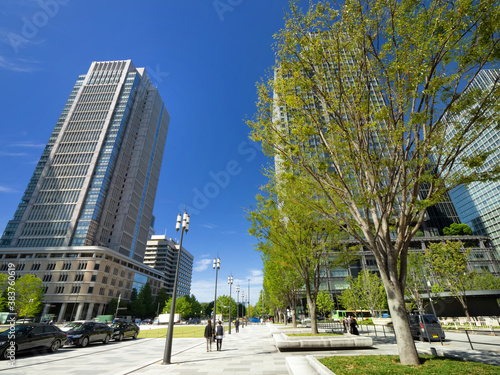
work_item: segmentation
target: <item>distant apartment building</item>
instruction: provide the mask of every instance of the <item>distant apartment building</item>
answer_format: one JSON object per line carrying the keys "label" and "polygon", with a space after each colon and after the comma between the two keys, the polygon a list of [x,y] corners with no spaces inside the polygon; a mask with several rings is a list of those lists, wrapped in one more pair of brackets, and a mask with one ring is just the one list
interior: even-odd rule
{"label": "distant apartment building", "polygon": [[[130,60],[93,62],[87,73],[78,77],[12,219],[8,223],[0,241],[0,268],[4,269],[8,263],[15,263],[18,276],[29,273],[41,276],[46,290],[46,309],[61,319],[91,317],[102,312],[111,298],[129,298],[131,289],[150,282],[154,295],[163,285],[163,274],[142,264],[153,215],[153,209],[170,117],[156,87],[152,85],[144,68],[136,68]],[[68,305],[75,304],[69,308],[76,313],[68,313]]]}
{"label": "distant apartment building", "polygon": [[190,295],[192,275],[194,257],[184,248],[179,252],[179,245],[169,238],[164,235],[153,235],[151,239],[147,242],[146,252],[144,260],[144,264],[154,268],[155,270],[163,272],[165,276],[165,288],[168,294],[172,296],[177,264],[180,261],[177,289],[177,296]]}

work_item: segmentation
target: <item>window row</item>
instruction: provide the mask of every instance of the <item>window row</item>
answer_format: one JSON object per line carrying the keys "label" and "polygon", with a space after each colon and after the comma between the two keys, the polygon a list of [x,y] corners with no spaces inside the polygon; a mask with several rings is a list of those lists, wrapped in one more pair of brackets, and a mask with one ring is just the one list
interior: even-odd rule
{"label": "window row", "polygon": [[[62,143],[58,146],[57,153],[57,154],[70,153],[90,152],[94,152],[97,144],[97,142],[81,142],[77,143],[76,142],[72,143]],[[93,129],[91,130],[95,130],[97,129]],[[76,130],[79,131],[81,130]]]}
{"label": "window row", "polygon": [[41,190],[56,190],[59,192],[64,189],[81,189],[85,180],[84,178],[51,178],[49,177],[44,180]]}
{"label": "window row", "polygon": [[66,131],[63,136],[61,142],[85,142],[98,141],[101,134],[101,131]]}
{"label": "window row", "polygon": [[74,204],[67,204],[65,205],[34,205],[28,219],[29,221],[46,220],[56,220],[60,221],[69,220],[73,213],[75,206]]}
{"label": "window row", "polygon": [[79,101],[76,106],[74,112],[75,113],[86,112],[105,111],[109,111],[111,105],[111,101],[104,101],[106,102],[101,101],[97,102],[96,100],[91,101],[93,102],[88,102],[86,103]]}
{"label": "window row", "polygon": [[43,238],[39,239],[20,239],[17,244],[18,247],[58,247],[63,245],[64,239],[65,238]]}
{"label": "window row", "polygon": [[82,165],[80,166],[51,166],[47,174],[47,177],[54,177],[75,176],[86,176],[89,166],[87,165]]}
{"label": "window row", "polygon": [[80,103],[95,102],[99,102],[112,101],[115,93],[113,90],[113,92],[105,93],[88,93],[86,92],[81,95],[78,102]]}
{"label": "window row", "polygon": [[76,203],[78,199],[79,193],[80,195],[80,190],[68,190],[66,191],[40,191],[38,195],[35,203]]}
{"label": "window row", "polygon": [[82,95],[85,95],[95,93],[113,93],[116,91],[117,85],[107,85],[105,86],[86,86],[83,88]]}
{"label": "window row", "polygon": [[29,222],[24,225],[23,230],[21,236],[65,236],[67,232],[69,226],[69,222],[39,222],[35,223]]}
{"label": "window row", "polygon": [[60,154],[56,154],[53,163],[54,166],[58,165],[77,164],[90,164],[91,160],[94,155],[93,151],[92,153],[82,153]]}

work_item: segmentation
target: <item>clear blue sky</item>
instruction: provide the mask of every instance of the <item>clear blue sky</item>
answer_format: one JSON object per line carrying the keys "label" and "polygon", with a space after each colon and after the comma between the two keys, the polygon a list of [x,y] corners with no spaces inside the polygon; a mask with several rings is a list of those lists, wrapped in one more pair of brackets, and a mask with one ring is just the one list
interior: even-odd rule
{"label": "clear blue sky", "polygon": [[156,233],[178,238],[175,229],[176,215],[186,203],[192,220],[190,230],[184,238],[184,246],[195,258],[191,291],[201,303],[213,300],[215,279],[212,260],[218,254],[221,259],[218,294],[230,294],[226,278],[232,273],[234,280],[232,296],[236,297],[234,286],[239,284],[246,294],[250,284],[251,303],[255,304],[262,286],[262,265],[260,254],[254,250],[255,239],[248,235],[248,224],[243,211],[253,202],[259,186],[266,182],[260,171],[269,162],[248,139],[249,130],[244,120],[255,113],[256,90],[255,84],[274,65],[273,34],[283,27],[284,10],[288,8],[288,0],[146,0],[142,1],[120,0],[0,0],[0,117],[0,228],[1,232],[13,214],[78,75],[86,73],[92,61],[131,59],[136,67],[146,67],[152,80],[159,90],[171,117],[154,211],[156,218]]}

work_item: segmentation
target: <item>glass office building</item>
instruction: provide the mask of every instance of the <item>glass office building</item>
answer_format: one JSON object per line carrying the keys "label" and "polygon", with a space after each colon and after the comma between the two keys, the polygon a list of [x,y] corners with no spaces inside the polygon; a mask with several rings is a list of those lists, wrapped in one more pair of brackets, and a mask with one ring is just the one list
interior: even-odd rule
{"label": "glass office building", "polygon": [[[455,206],[461,221],[469,225],[472,229],[475,235],[486,235],[490,237],[495,248],[500,249],[500,182],[474,182],[467,186],[461,185],[455,188],[450,192],[450,196]],[[481,137],[471,144],[466,153],[471,154],[477,149],[492,151],[491,155],[487,159],[483,168],[489,168],[500,163],[500,130],[493,125],[490,129]],[[482,70],[473,83],[473,87],[483,89],[493,85],[500,76],[500,70],[494,69],[490,70]],[[458,164],[456,168],[461,168]]]}
{"label": "glass office building", "polygon": [[39,247],[100,246],[112,249],[127,257],[142,262],[148,237],[169,121],[169,115],[157,90],[151,83],[144,68],[135,68],[131,60],[93,62],[87,73],[78,77],[65,106],[22,197],[13,219],[9,221],[0,241],[0,247],[31,248]]}

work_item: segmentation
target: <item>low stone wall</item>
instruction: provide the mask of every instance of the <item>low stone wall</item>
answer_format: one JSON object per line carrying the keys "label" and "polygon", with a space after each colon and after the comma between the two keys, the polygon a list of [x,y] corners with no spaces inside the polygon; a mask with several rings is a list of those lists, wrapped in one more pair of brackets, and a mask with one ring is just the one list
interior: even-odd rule
{"label": "low stone wall", "polygon": [[[371,337],[346,334],[341,336],[289,336],[284,333],[274,333],[273,336],[276,346],[280,351],[285,350],[307,350],[322,349],[326,350],[334,348],[337,349],[360,348],[369,348],[373,346],[373,341]],[[301,333],[299,332],[288,332],[291,333]]]}

